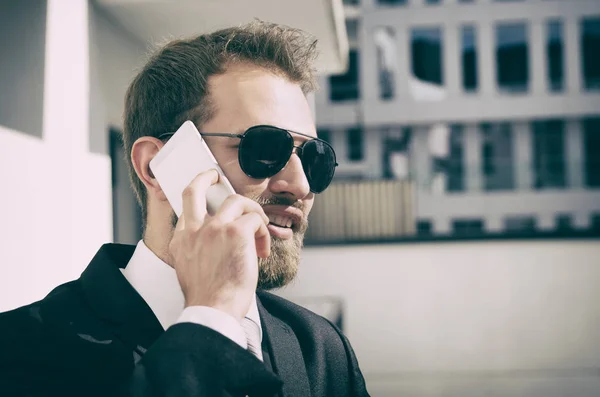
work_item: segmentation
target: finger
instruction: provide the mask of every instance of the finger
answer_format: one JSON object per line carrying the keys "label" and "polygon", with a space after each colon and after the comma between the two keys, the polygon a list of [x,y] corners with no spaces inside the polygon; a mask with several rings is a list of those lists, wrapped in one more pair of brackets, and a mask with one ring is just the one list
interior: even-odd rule
{"label": "finger", "polygon": [[182,195],[183,205],[183,209],[182,216],[185,216],[187,226],[198,226],[202,225],[207,212],[206,203],[206,194],[209,187],[217,183],[219,179],[219,175],[217,171],[213,169],[197,175],[185,189]]}
{"label": "finger", "polygon": [[269,222],[269,219],[260,205],[256,202],[248,198],[238,195],[233,195],[226,199],[215,215],[221,222],[226,223],[232,222],[243,215],[250,213],[255,213],[259,215],[266,226]]}
{"label": "finger", "polygon": [[235,222],[239,227],[247,233],[249,237],[254,237],[257,254],[258,257],[265,258],[270,255],[270,247],[271,241],[270,234],[267,227],[258,214],[254,212],[250,212],[239,217]]}

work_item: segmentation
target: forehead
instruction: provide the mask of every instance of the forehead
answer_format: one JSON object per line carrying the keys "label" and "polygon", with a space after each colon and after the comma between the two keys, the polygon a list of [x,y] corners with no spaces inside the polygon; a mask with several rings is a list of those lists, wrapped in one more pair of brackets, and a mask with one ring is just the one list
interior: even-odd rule
{"label": "forehead", "polygon": [[212,119],[203,125],[203,131],[208,132],[242,132],[252,126],[264,124],[271,125],[316,137],[316,132],[310,106],[299,85],[290,81],[284,77],[257,66],[242,64],[228,67],[225,73],[209,77],[209,92],[211,104],[214,108],[214,113]]}

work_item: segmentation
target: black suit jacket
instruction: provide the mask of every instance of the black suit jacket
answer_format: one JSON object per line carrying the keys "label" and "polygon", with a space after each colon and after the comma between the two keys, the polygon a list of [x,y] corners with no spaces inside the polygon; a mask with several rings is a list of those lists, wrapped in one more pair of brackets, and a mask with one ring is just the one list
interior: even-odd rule
{"label": "black suit jacket", "polygon": [[51,396],[276,396],[288,397],[327,396],[368,396],[355,355],[346,337],[326,319],[279,297],[259,290],[257,302],[263,329],[263,345],[264,363],[232,341],[207,327],[191,323],[177,324],[164,331],[152,311],[119,271],[119,267],[125,267],[132,255],[135,247],[108,243],[101,248],[79,279],[59,286],[43,300],[0,315],[0,395]]}

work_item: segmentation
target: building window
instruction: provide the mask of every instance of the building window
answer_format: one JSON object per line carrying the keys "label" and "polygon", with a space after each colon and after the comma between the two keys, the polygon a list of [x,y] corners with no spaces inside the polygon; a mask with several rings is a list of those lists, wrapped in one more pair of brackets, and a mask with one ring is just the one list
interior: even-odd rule
{"label": "building window", "polygon": [[595,17],[593,18],[585,18],[582,20],[581,29],[582,34],[581,43],[582,63],[584,86],[586,90],[599,90],[600,88],[600,17]]}
{"label": "building window", "polygon": [[533,122],[533,143],[534,183],[535,189],[554,188],[562,188],[566,187],[566,177],[564,123],[562,120],[547,120]]}
{"label": "building window", "polygon": [[405,5],[407,4],[407,0],[377,0],[377,3],[381,5]]}
{"label": "building window", "polygon": [[561,21],[558,20],[548,21],[547,28],[546,55],[547,55],[547,74],[550,91],[557,92],[563,90],[564,81],[563,40],[563,26]]}
{"label": "building window", "polygon": [[590,216],[590,229],[591,231],[596,233],[600,233],[600,213],[595,213]]}
{"label": "building window", "polygon": [[383,177],[386,179],[391,179],[404,180],[409,178],[409,156],[408,152],[412,134],[412,129],[409,127],[391,126],[393,127],[382,128],[383,140],[382,139],[383,151]]}
{"label": "building window", "polygon": [[478,82],[477,55],[476,30],[475,26],[469,25],[461,27],[462,60],[462,83],[465,91],[473,91],[477,90]]}
{"label": "building window", "polygon": [[376,50],[378,72],[379,94],[380,99],[386,100],[393,99],[395,92],[395,84],[394,73],[396,69],[396,64],[397,60],[396,55],[396,45],[394,35],[394,31],[389,27],[381,27],[375,29],[374,35],[374,39]]}
{"label": "building window", "polygon": [[343,4],[346,5],[348,5],[355,6],[360,4],[360,0],[343,0]]}
{"label": "building window", "polygon": [[600,187],[600,117],[583,119],[584,139],[584,165],[586,186],[596,188]]}
{"label": "building window", "polygon": [[356,100],[360,97],[359,76],[359,55],[357,49],[351,49],[349,53],[349,60],[348,69],[345,74],[331,76],[329,77],[330,89],[330,99],[332,102],[336,102]]}
{"label": "building window", "polygon": [[349,161],[361,161],[364,156],[364,152],[363,131],[361,127],[357,127],[347,130],[348,156]]}
{"label": "building window", "polygon": [[331,131],[328,129],[318,129],[317,135],[318,137],[319,138],[329,143],[330,144],[332,144],[331,137]]}
{"label": "building window", "polygon": [[514,189],[514,166],[512,136],[511,124],[507,123],[492,124],[486,123],[481,126],[482,140],[482,168],[484,180],[484,187],[485,191],[506,190]]}
{"label": "building window", "polygon": [[359,19],[346,19],[346,30],[348,38],[349,43],[353,46],[358,46]]}
{"label": "building window", "polygon": [[437,27],[431,28],[413,28],[411,37],[412,63],[412,72],[415,77],[420,80],[438,85],[443,85],[442,46],[442,33],[441,28]]}
{"label": "building window", "polygon": [[417,235],[420,236],[431,236],[433,232],[432,228],[432,224],[431,220],[427,220],[419,219],[421,220],[417,220],[416,227]]}
{"label": "building window", "polygon": [[527,27],[525,23],[504,23],[496,25],[496,78],[498,87],[502,91],[513,93],[521,93],[527,91],[529,82],[528,40],[527,37]]}
{"label": "building window", "polygon": [[465,190],[465,173],[463,147],[464,147],[464,135],[463,131],[464,129],[462,125],[452,125],[450,128],[449,156],[447,160],[447,192],[461,192]]}
{"label": "building window", "polygon": [[452,226],[453,234],[458,237],[467,237],[478,236],[484,234],[484,224],[483,220],[479,219],[457,219],[452,221]]}
{"label": "building window", "polygon": [[536,221],[535,217],[531,216],[510,216],[505,219],[505,232],[511,234],[526,234],[535,233],[536,229]]}
{"label": "building window", "polygon": [[559,232],[565,232],[572,231],[573,229],[572,215],[568,214],[559,214],[561,213],[557,214],[555,219],[556,223],[556,231]]}
{"label": "building window", "polygon": [[441,0],[425,0],[425,4],[430,5],[434,5],[441,4]]}

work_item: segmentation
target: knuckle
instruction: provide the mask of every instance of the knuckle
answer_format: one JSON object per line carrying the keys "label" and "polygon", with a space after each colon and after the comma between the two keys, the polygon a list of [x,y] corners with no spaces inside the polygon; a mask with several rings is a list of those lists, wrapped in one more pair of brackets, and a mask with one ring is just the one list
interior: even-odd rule
{"label": "knuckle", "polygon": [[184,197],[193,197],[195,194],[195,188],[193,184],[190,184],[184,188],[182,195]]}
{"label": "knuckle", "polygon": [[233,222],[229,224],[228,224],[225,230],[228,237],[235,238],[241,236],[243,233],[243,227],[239,224],[237,222]]}

